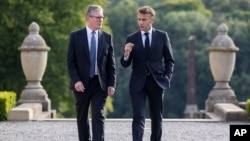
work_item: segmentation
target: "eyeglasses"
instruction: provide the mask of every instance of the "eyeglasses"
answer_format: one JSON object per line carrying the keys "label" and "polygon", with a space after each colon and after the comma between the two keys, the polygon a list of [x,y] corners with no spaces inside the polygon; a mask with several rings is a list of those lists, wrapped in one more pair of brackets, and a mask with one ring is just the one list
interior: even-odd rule
{"label": "eyeglasses", "polygon": [[88,15],[91,17],[96,19],[101,20],[105,18],[104,16],[96,16]]}

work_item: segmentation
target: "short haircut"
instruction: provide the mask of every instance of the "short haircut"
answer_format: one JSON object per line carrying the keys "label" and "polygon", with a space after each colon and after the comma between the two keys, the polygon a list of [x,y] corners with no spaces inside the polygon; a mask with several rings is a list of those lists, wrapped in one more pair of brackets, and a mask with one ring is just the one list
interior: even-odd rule
{"label": "short haircut", "polygon": [[146,14],[150,14],[150,16],[155,17],[155,13],[154,9],[149,6],[144,6],[140,8],[137,10],[137,13]]}
{"label": "short haircut", "polygon": [[92,14],[94,12],[98,11],[102,11],[103,13],[103,10],[101,6],[97,5],[89,5],[86,12],[86,16],[88,16]]}

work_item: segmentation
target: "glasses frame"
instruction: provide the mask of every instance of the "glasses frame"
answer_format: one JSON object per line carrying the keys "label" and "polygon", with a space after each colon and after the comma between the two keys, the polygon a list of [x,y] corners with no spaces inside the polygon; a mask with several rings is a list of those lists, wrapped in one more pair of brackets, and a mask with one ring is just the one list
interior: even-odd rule
{"label": "glasses frame", "polygon": [[89,17],[94,18],[98,20],[104,20],[105,17],[103,16],[97,16],[89,15]]}

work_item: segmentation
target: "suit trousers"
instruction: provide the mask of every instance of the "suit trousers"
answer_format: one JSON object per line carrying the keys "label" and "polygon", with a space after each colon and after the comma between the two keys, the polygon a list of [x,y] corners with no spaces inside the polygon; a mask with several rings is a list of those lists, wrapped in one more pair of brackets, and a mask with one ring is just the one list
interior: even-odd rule
{"label": "suit trousers", "polygon": [[104,107],[106,102],[107,94],[107,93],[102,91],[97,75],[95,75],[91,80],[90,78],[89,86],[86,88],[84,93],[78,92],[74,92],[76,102],[77,122],[78,131],[79,141],[91,141],[91,135],[89,122],[89,118],[88,116],[90,104],[91,104],[92,130],[92,134],[93,136],[92,141],[104,141]]}
{"label": "suit trousers", "polygon": [[152,75],[147,75],[147,77],[144,88],[139,92],[137,93],[131,93],[131,97],[133,113],[132,131],[133,141],[142,141],[143,139],[144,130],[145,122],[145,117],[146,101],[148,97],[149,112],[151,120],[151,132],[150,141],[161,141],[162,131],[162,124],[163,106],[163,102],[164,90],[157,84]]}

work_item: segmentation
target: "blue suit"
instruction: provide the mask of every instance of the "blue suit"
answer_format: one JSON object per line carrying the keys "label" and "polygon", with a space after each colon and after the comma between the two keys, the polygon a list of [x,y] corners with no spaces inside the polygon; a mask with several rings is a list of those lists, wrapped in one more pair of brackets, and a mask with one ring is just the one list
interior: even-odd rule
{"label": "blue suit", "polygon": [[120,60],[122,67],[129,67],[132,63],[132,72],[129,87],[131,97],[133,112],[133,120],[132,127],[133,137],[133,141],[142,141],[144,131],[145,117],[145,112],[146,98],[148,98],[149,104],[150,117],[152,122],[152,127],[151,141],[160,141],[162,134],[162,122],[163,102],[164,90],[169,87],[174,67],[174,60],[171,46],[169,38],[167,33],[153,28],[152,33],[152,39],[150,47],[150,50],[147,54],[143,45],[141,31],[138,31],[128,36],[125,43],[133,43],[134,46],[128,58],[125,60],[123,55]]}
{"label": "blue suit", "polygon": [[[87,141],[91,140],[90,131],[90,127],[88,117],[90,103],[92,109],[91,113],[92,113],[93,140],[97,140],[99,141],[104,140],[104,106],[106,101],[107,95],[107,87],[111,86],[115,88],[116,84],[116,75],[114,50],[111,35],[103,31],[98,30],[98,42],[97,57],[98,75],[90,79],[90,53],[89,48],[86,27],[73,32],[70,35],[68,47],[67,62],[68,71],[70,78],[70,87],[74,92],[76,103],[77,119],[78,133],[80,141]],[[84,93],[75,91],[74,84],[80,80],[84,85],[85,89]]]}

